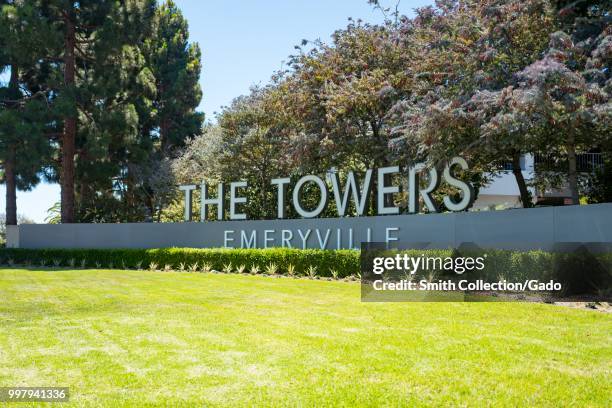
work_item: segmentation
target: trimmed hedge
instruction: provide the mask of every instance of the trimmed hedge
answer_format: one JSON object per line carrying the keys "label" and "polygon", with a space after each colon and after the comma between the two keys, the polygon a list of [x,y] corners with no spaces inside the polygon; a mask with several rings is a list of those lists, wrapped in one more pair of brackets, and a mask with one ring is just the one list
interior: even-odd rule
{"label": "trimmed hedge", "polygon": [[264,249],[204,249],[182,248],[144,249],[30,249],[6,248],[0,250],[0,263],[12,262],[18,264],[30,263],[35,265],[82,266],[83,259],[86,267],[145,269],[153,262],[161,269],[168,265],[177,270],[181,263],[187,267],[197,263],[201,267],[207,263],[212,269],[220,271],[230,264],[235,268],[244,265],[246,273],[255,265],[264,273],[266,267],[272,263],[278,267],[278,274],[286,274],[289,265],[294,266],[296,275],[305,275],[311,266],[316,268],[316,276],[332,277],[335,272],[339,278],[357,275],[360,269],[360,252],[356,250],[328,250],[276,248]]}
{"label": "trimmed hedge", "polygon": [[[187,269],[197,264],[199,271],[203,270],[205,265],[212,270],[222,271],[231,265],[232,272],[243,266],[243,272],[250,272],[255,265],[261,273],[266,273],[266,268],[271,264],[275,265],[277,274],[288,274],[292,264],[294,275],[315,275],[321,277],[344,278],[360,274],[361,253],[357,250],[328,250],[279,248],[261,249],[204,249],[182,248],[147,249],[25,249],[5,248],[0,250],[0,263],[72,267],[149,269],[151,264],[156,264],[155,269]],[[412,257],[478,257],[486,253],[486,268],[479,272],[471,271],[469,277],[493,281],[505,278],[511,280],[538,279],[543,282],[552,279],[564,281],[570,292],[580,293],[594,291],[612,293],[612,253],[602,253],[592,255],[585,253],[553,253],[539,250],[525,251],[494,250],[478,251],[458,251],[450,249],[428,249],[424,250],[400,250]],[[458,275],[451,271],[443,272],[435,271],[435,275],[463,279],[465,275]],[[421,276],[426,277],[431,271],[421,269]],[[389,255],[398,253],[390,251]]]}

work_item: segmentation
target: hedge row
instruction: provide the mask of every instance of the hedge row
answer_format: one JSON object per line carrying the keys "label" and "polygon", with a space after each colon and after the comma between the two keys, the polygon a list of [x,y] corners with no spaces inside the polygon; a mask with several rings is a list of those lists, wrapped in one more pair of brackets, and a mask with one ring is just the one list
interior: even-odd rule
{"label": "hedge row", "polygon": [[244,272],[250,272],[255,265],[263,274],[271,264],[277,268],[276,273],[287,274],[290,268],[294,268],[294,274],[298,275],[315,274],[322,277],[336,277],[341,278],[357,275],[360,269],[360,252],[355,250],[326,250],[277,248],[263,249],[203,249],[181,248],[145,249],[28,249],[6,248],[0,250],[0,263],[30,264],[35,265],[133,269],[148,268],[154,263],[159,270],[167,267],[174,269],[187,268],[197,265],[198,270],[208,267],[214,270],[222,271],[230,265],[234,272],[238,267],[244,266]]}
{"label": "hedge row", "polygon": [[[274,269],[273,273],[342,278],[358,275],[360,271],[360,250],[328,250],[276,248],[266,249],[198,249],[186,248],[140,249],[18,249],[0,248],[0,263],[48,266],[135,269],[195,269],[199,271],[211,269],[219,271],[253,273],[255,268],[261,273],[271,273],[270,266]],[[486,255],[486,268],[480,272],[473,271],[466,275],[458,275],[451,271],[433,271],[437,277],[448,276],[462,279],[467,276],[492,281],[503,279],[513,280],[536,279],[543,281],[553,279],[567,283],[574,291],[603,290],[610,294],[612,283],[612,253],[593,254],[585,253],[553,253],[539,250],[529,251],[490,250],[482,251],[428,250],[401,250],[412,257],[476,257]],[[421,270],[419,275],[424,278],[432,277],[431,271]],[[392,257],[396,252],[388,252]]]}

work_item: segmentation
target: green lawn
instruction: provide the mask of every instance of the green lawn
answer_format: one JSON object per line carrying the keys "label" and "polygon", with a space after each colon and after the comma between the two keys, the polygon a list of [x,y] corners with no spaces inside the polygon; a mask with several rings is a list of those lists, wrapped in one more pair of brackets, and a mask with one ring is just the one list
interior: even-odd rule
{"label": "green lawn", "polygon": [[358,283],[320,281],[233,275],[136,271],[78,270],[74,271],[0,269],[0,386],[69,386],[73,404],[80,406],[204,405],[397,406],[407,405],[512,406],[609,406],[612,393],[612,315],[543,304],[497,303],[360,303]]}

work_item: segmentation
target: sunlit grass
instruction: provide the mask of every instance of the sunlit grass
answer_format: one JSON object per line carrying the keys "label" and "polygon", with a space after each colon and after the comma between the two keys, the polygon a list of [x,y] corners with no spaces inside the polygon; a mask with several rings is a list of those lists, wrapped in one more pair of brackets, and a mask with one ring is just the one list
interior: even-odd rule
{"label": "sunlit grass", "polygon": [[539,304],[501,303],[360,303],[358,283],[209,273],[87,270],[72,271],[8,269],[0,271],[0,386],[70,386],[71,402],[78,406],[207,405],[395,406],[400,405],[523,406],[606,406],[612,393],[612,316],[603,313]]}

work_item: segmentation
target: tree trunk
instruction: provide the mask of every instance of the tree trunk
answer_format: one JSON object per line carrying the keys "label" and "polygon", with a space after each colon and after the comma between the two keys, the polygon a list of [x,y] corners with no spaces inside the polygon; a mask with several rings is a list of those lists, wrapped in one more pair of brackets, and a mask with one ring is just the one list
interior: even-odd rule
{"label": "tree trunk", "polygon": [[[74,223],[75,196],[75,188],[74,184],[75,176],[75,165],[74,161],[75,151],[75,143],[77,128],[76,105],[73,111],[64,118],[64,128],[62,138],[62,150],[60,178],[61,188],[61,223]],[[65,24],[64,53],[64,86],[66,90],[72,90],[75,85],[75,73],[76,69],[75,54],[75,46],[76,40],[74,23],[67,15],[64,20]]]}
{"label": "tree trunk", "polygon": [[156,208],[155,203],[153,197],[153,195],[150,195],[148,199],[151,217],[151,222],[161,222],[161,219],[163,208],[164,207],[160,206],[159,211],[156,212]]}
{"label": "tree trunk", "polygon": [[[84,210],[90,202],[88,201],[88,197],[89,191],[87,182],[84,177],[80,177],[78,182],[74,182],[78,187],[78,191],[75,187],[75,202],[74,206],[75,210],[75,214],[79,214],[78,219],[83,223],[85,214]],[[91,220],[84,222],[93,222]]]}
{"label": "tree trunk", "polygon": [[169,139],[168,141],[170,126],[170,122],[167,118],[163,118],[160,123],[160,146],[162,154],[166,154],[166,150],[167,150],[169,146],[168,147]]}
{"label": "tree trunk", "polygon": [[574,206],[579,204],[578,188],[577,175],[577,168],[575,146],[573,133],[572,135],[571,131],[568,138],[568,142],[566,147],[567,151],[568,160],[569,168],[568,176],[569,186],[571,197],[571,202]]}
{"label": "tree trunk", "polygon": [[520,164],[520,152],[515,152],[512,157],[512,171],[517,183],[519,189],[521,202],[524,208],[532,207],[532,198],[525,181]]}
{"label": "tree trunk", "polygon": [[6,225],[17,225],[17,216],[16,193],[15,155],[15,148],[11,145],[8,150],[4,165],[6,189]]}
{"label": "tree trunk", "polygon": [[[16,152],[15,145],[11,142],[7,147],[7,154],[5,158],[4,169],[4,174],[6,186],[6,225],[17,225],[17,214],[16,191],[16,174],[15,170]],[[11,67],[11,72],[9,84],[10,99],[18,100],[20,96],[19,93],[19,75],[18,68],[14,63]],[[18,109],[16,105],[14,109]]]}
{"label": "tree trunk", "polygon": [[161,223],[161,221],[162,211],[163,211],[161,207],[157,213],[157,223]]}

